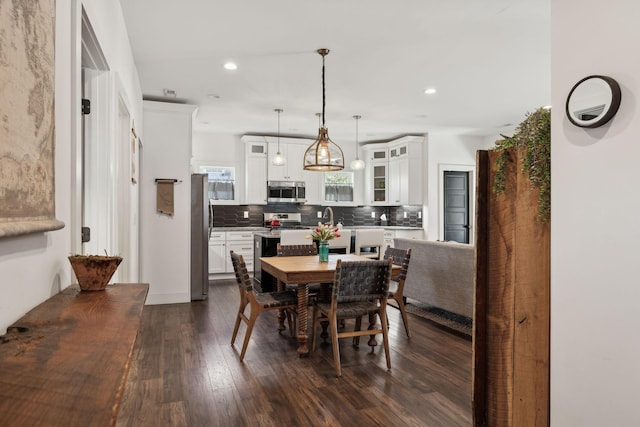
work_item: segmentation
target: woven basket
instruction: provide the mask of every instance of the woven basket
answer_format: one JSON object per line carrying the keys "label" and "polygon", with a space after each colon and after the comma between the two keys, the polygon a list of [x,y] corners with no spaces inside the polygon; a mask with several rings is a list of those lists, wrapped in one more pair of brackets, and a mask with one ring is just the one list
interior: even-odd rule
{"label": "woven basket", "polygon": [[104,290],[119,265],[122,261],[122,257],[116,256],[82,255],[74,255],[68,257],[77,279],[81,290],[84,291],[95,291]]}

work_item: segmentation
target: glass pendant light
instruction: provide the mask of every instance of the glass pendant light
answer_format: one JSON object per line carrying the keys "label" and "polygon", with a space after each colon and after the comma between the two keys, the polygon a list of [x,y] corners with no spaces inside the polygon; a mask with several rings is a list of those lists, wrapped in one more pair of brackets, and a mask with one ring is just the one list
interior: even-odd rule
{"label": "glass pendant light", "polygon": [[322,56],[323,63],[322,70],[323,105],[322,106],[322,124],[319,130],[317,139],[307,149],[304,156],[304,169],[312,171],[335,171],[344,169],[344,155],[340,147],[329,139],[328,135],[328,131],[325,125],[325,56],[329,53],[329,49],[318,49],[318,53]]}
{"label": "glass pendant light", "polygon": [[359,115],[354,115],[353,118],[355,119],[356,123],[356,155],[355,159],[350,162],[350,166],[352,170],[362,170],[365,166],[365,164],[363,160],[359,159],[358,150],[359,150],[358,139],[358,120],[362,117]]}
{"label": "glass pendant light", "polygon": [[272,160],[272,164],[276,166],[282,166],[285,164],[285,160],[280,151],[280,115],[283,111],[283,109],[274,109],[275,113],[276,111],[278,115],[278,121],[277,144],[277,152],[273,158]]}

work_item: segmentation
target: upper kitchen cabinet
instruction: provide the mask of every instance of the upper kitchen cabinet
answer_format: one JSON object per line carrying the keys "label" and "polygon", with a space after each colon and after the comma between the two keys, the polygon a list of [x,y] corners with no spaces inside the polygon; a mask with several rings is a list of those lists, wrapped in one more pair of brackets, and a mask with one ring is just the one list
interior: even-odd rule
{"label": "upper kitchen cabinet", "polygon": [[365,177],[365,202],[374,205],[389,205],[388,196],[389,163],[388,158],[389,152],[386,144],[376,144],[375,147],[363,147],[364,156],[366,160]]}
{"label": "upper kitchen cabinet", "polygon": [[408,136],[370,147],[365,147],[367,155],[368,164],[365,173],[366,192],[372,205],[417,205],[423,203],[423,168],[422,149],[424,137],[420,136]]}
{"label": "upper kitchen cabinet", "polygon": [[306,143],[306,140],[299,140],[292,142],[290,138],[280,138],[280,151],[285,161],[283,165],[274,165],[271,161],[278,151],[278,142],[272,138],[268,138],[268,181],[304,181],[304,175],[303,162],[304,154],[309,144]]}
{"label": "upper kitchen cabinet", "polygon": [[267,158],[268,152],[267,147],[267,143],[263,137],[243,136],[242,139],[245,144],[245,204],[267,204]]}

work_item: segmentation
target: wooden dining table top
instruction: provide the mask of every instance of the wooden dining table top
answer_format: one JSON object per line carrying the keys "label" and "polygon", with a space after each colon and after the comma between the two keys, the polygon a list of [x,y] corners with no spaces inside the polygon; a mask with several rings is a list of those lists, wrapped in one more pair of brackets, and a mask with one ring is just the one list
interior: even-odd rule
{"label": "wooden dining table top", "polygon": [[[328,262],[320,262],[318,255],[306,256],[287,256],[265,257],[260,258],[262,269],[269,273],[284,283],[295,283],[299,284],[310,283],[321,283],[332,282],[334,278],[338,259],[345,261],[372,261],[368,258],[353,254],[330,254]],[[392,277],[397,276],[401,267],[393,264]]]}

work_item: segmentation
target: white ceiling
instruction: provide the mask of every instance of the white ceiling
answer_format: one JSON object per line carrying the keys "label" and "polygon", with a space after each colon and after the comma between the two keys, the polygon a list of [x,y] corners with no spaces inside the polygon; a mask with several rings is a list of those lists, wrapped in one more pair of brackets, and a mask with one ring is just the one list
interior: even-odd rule
{"label": "white ceiling", "polygon": [[[195,123],[195,131],[241,135],[247,133],[277,133],[277,108],[282,108],[281,134],[316,137],[318,124],[317,113],[322,111],[322,58],[315,50],[328,47],[332,51],[326,58],[326,101],[325,120],[331,138],[338,143],[355,138],[355,115],[362,115],[359,125],[359,141],[383,140],[406,134],[452,131],[462,134],[495,135],[508,125],[520,123],[527,113],[550,103],[550,0],[328,0],[312,2],[307,0],[121,0],[122,7],[144,96],[162,96],[164,88],[174,90],[178,98],[199,106]],[[226,71],[222,65],[230,59],[238,64],[238,70]],[[423,90],[434,86],[438,93],[428,96]]]}

